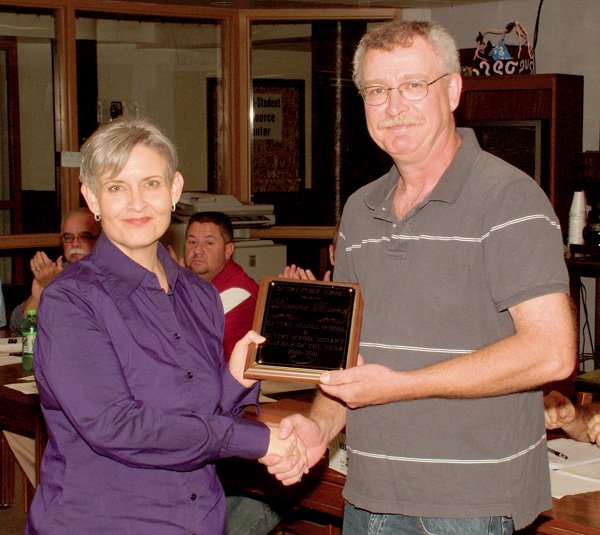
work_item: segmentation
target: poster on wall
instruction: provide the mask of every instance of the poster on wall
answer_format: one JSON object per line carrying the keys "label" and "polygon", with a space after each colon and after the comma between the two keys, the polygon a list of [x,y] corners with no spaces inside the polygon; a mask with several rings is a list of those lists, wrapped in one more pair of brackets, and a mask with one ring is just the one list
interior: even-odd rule
{"label": "poster on wall", "polygon": [[304,80],[255,80],[253,87],[253,131],[252,172],[251,181],[253,193],[286,192],[298,192],[304,185]]}
{"label": "poster on wall", "polygon": [[[252,134],[252,170],[251,175],[252,193],[297,192],[304,188],[304,145],[305,141],[304,108],[304,80],[290,79],[255,79],[253,83]],[[210,191],[220,191],[223,183],[219,154],[222,136],[218,125],[223,122],[217,119],[218,114],[222,112],[219,102],[219,93],[216,79],[208,78],[208,131],[213,133],[208,139],[209,169],[208,185]]]}

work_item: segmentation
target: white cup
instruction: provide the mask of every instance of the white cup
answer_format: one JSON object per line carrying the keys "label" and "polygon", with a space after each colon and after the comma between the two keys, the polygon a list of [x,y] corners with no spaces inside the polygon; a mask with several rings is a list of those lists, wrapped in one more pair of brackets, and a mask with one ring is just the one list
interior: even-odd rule
{"label": "white cup", "polygon": [[587,206],[586,199],[584,191],[575,191],[573,197],[572,202],[569,214],[572,215],[578,215],[583,214],[585,218],[587,211]]}
{"label": "white cup", "polygon": [[586,224],[586,219],[585,215],[574,214],[576,215],[570,215],[569,219],[568,236],[568,244],[584,245],[583,231]]}

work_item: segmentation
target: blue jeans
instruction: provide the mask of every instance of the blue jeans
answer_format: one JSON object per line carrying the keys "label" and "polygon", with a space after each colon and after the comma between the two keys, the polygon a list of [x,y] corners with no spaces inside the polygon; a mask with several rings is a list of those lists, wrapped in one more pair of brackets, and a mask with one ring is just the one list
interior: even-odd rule
{"label": "blue jeans", "polygon": [[227,513],[225,535],[266,535],[280,522],[281,518],[278,512],[274,510],[266,503],[259,500],[243,496],[226,496]]}
{"label": "blue jeans", "polygon": [[397,535],[401,534],[410,535],[512,535],[514,527],[512,519],[505,517],[464,518],[434,518],[406,516],[397,514],[376,514],[357,508],[346,502],[344,514],[343,529],[343,535]]}

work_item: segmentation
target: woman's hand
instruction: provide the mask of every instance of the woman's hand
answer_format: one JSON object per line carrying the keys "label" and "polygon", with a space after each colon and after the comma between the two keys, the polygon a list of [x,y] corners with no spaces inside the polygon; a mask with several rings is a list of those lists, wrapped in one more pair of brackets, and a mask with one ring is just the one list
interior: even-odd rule
{"label": "woman's hand", "polygon": [[[308,473],[308,468],[311,468],[322,458],[326,451],[329,443],[327,439],[326,434],[315,421],[300,414],[294,414],[285,418],[280,422],[278,430],[278,437],[286,439],[294,435],[299,438],[306,450],[308,465],[304,473]],[[271,455],[267,454],[259,461],[267,467],[268,472],[276,477],[285,486],[291,485],[299,481],[298,472],[295,459],[282,457],[276,454]]]}
{"label": "woman's hand", "polygon": [[251,379],[243,379],[244,372],[248,351],[250,344],[261,344],[267,339],[254,331],[249,331],[244,337],[237,342],[232,352],[229,362],[229,368],[231,373],[237,381],[245,387],[248,388],[252,387],[256,381]]}
{"label": "woman's hand", "polygon": [[267,454],[258,461],[265,464],[265,461],[273,463],[277,458],[281,462],[285,462],[287,468],[286,472],[285,479],[278,477],[285,486],[291,485],[299,482],[304,474],[308,472],[308,455],[305,446],[295,433],[291,433],[284,438],[280,438],[279,428],[269,424],[270,434],[269,448]]}

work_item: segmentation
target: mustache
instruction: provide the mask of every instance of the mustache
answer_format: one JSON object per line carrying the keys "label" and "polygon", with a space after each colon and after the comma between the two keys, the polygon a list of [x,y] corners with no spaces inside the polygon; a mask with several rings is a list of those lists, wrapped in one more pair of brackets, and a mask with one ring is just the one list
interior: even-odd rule
{"label": "mustache", "polygon": [[425,118],[418,116],[409,116],[403,115],[401,116],[396,116],[385,119],[381,121],[377,124],[377,129],[381,130],[397,126],[418,125],[425,123]]}
{"label": "mustache", "polygon": [[83,249],[79,247],[73,247],[75,248],[71,248],[68,253],[69,258],[73,255],[77,254],[81,255],[85,255],[88,254],[88,251]]}

